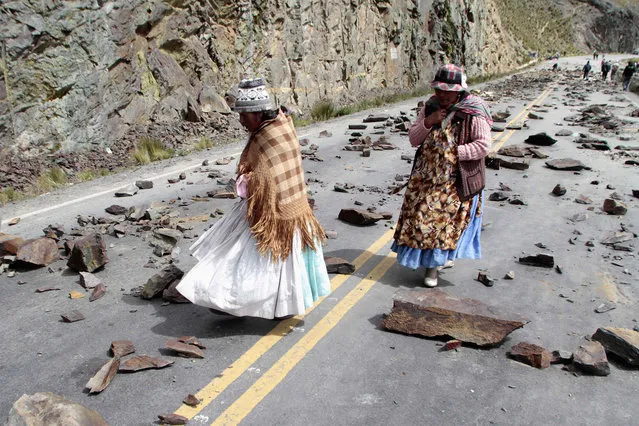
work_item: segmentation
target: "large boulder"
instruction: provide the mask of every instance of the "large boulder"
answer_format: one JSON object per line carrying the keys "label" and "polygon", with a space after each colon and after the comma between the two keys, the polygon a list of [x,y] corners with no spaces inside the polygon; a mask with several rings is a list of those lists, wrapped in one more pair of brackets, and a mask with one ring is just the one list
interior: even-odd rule
{"label": "large boulder", "polygon": [[79,238],[74,241],[73,248],[66,266],[72,269],[78,271],[92,272],[106,265],[109,261],[106,250],[106,246],[101,234],[93,233],[83,237]]}

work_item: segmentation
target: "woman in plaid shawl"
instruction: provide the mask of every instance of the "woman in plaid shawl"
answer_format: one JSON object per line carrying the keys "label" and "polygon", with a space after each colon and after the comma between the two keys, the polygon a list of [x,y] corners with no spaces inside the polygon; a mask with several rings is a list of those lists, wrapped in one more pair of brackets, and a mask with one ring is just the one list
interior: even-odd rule
{"label": "woman in plaid shawl", "polygon": [[325,235],[308,202],[299,143],[291,118],[278,109],[274,109],[262,78],[242,81],[226,98],[233,110],[240,113],[240,122],[251,134],[240,158],[237,171],[236,191],[242,200],[235,205],[232,211],[198,239],[190,249],[199,262],[182,280],[177,288],[191,302],[231,315],[259,317],[270,319],[302,314],[320,297],[331,291],[321,246]]}
{"label": "woman in plaid shawl", "polygon": [[[392,247],[400,264],[414,269],[425,267],[424,284],[429,288],[437,285],[439,268],[452,264],[453,259],[462,257],[475,259],[480,257],[481,208],[484,171],[483,160],[490,150],[492,119],[487,105],[483,100],[468,93],[463,71],[455,65],[445,65],[439,69],[431,85],[436,93],[426,103],[408,132],[411,145],[419,147],[415,157],[414,167],[408,183]],[[470,186],[464,176],[471,176],[475,179]],[[466,175],[468,169],[473,170]]]}

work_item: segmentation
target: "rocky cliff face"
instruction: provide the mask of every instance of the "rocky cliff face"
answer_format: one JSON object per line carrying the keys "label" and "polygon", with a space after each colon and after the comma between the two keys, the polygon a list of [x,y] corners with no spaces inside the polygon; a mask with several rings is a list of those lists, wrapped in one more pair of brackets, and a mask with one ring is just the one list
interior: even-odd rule
{"label": "rocky cliff face", "polygon": [[601,52],[631,52],[639,47],[639,3],[628,2],[627,6],[623,7],[605,0],[573,0],[570,5],[575,8],[575,15],[576,37],[579,45],[586,50],[595,50]]}
{"label": "rocky cliff face", "polygon": [[449,60],[466,65],[470,76],[509,70],[522,59],[522,48],[503,31],[493,0],[255,0],[241,2],[228,0],[170,1],[120,0],[17,0],[0,3],[0,48],[0,149],[22,149],[34,155],[58,150],[67,151],[110,145],[133,131],[142,132],[149,126],[173,126],[186,122],[204,122],[219,130],[227,124],[224,115],[228,112],[221,96],[244,73],[265,76],[278,100],[304,113],[319,99],[331,98],[335,103],[346,103],[382,92],[410,90],[431,80],[436,65]]}

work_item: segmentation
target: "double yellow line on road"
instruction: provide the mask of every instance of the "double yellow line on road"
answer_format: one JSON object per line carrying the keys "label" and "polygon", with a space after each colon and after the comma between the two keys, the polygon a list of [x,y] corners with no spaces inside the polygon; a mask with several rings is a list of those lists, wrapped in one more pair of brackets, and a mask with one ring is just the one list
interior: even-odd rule
{"label": "double yellow line on road", "polygon": [[[527,106],[516,116],[511,121],[506,124],[506,127],[518,121],[534,107],[532,106],[539,104],[544,101],[547,96],[554,90],[554,86],[547,89]],[[490,152],[497,152],[510,137],[514,134],[515,130],[514,129],[503,133],[499,136],[493,139],[493,145]]]}
{"label": "double yellow line on road", "polygon": [[[255,343],[252,347],[194,396],[202,400],[196,408],[184,404],[174,413],[190,419],[200,412],[239,377],[264,354],[285,336],[302,320],[304,316],[296,316],[280,322],[268,333]],[[353,262],[355,269],[359,269],[390,241],[393,231],[388,230],[359,256]],[[331,288],[333,292],[342,285],[350,276],[341,274],[334,277],[331,281]],[[306,316],[315,309],[324,298],[320,298],[305,314]]]}
{"label": "double yellow line on road", "polygon": [[[343,317],[373,286],[388,270],[392,266],[395,257],[394,253],[389,253],[375,267],[368,276],[364,279],[352,290],[327,314],[312,328],[282,357],[261,377],[214,421],[213,425],[224,425],[237,424],[249,414],[287,375]],[[321,303],[324,298],[320,298],[303,316],[296,316],[280,322],[268,333],[257,341],[252,347],[195,395],[201,402],[195,407],[184,405],[174,412],[190,419],[198,414],[212,402],[251,366],[286,335]],[[388,230],[359,256],[353,262],[357,271],[389,242],[393,234],[393,230]],[[517,121],[535,105],[541,102],[552,92],[553,88],[549,88],[522,110],[507,126]],[[493,151],[497,151],[514,133],[514,129],[494,139]],[[351,275],[338,275],[331,280],[332,291],[336,291]]]}

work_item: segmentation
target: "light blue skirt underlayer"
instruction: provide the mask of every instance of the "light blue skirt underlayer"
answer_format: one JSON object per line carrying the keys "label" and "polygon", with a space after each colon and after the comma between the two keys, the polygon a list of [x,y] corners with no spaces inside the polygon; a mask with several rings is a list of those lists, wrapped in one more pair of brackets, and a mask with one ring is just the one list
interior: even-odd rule
{"label": "light blue skirt underlayer", "polygon": [[413,248],[402,245],[398,245],[396,240],[392,243],[391,250],[397,253],[397,260],[400,265],[415,269],[422,267],[431,268],[444,265],[449,261],[459,258],[464,258],[477,259],[481,258],[480,238],[483,212],[478,217],[476,214],[479,197],[478,195],[473,198],[470,213],[471,219],[467,227],[463,232],[454,250],[429,249],[425,250]]}

